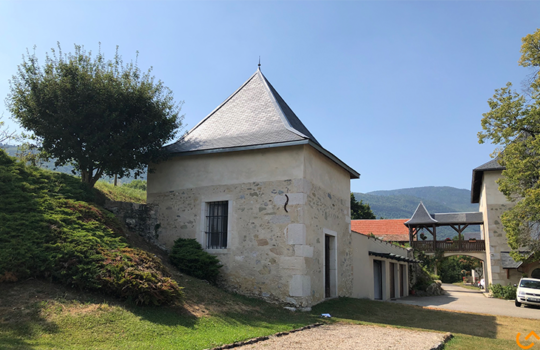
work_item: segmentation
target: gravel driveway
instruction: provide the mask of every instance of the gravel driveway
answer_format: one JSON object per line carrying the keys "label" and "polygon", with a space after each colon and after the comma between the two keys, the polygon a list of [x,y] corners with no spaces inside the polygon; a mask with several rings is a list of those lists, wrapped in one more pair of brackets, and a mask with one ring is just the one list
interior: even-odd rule
{"label": "gravel driveway", "polygon": [[442,284],[443,288],[447,293],[441,296],[421,297],[410,296],[405,298],[398,299],[394,302],[412,305],[442,309],[484,314],[493,315],[498,315],[525,318],[534,319],[540,319],[540,307],[523,307],[519,308],[515,307],[513,299],[512,301],[485,297],[482,292],[463,288],[452,284]]}
{"label": "gravel driveway", "polygon": [[272,337],[268,340],[253,344],[238,347],[237,349],[257,349],[266,350],[277,349],[281,350],[288,349],[302,349],[311,350],[318,349],[341,350],[349,349],[366,350],[380,350],[384,349],[409,350],[428,350],[436,348],[444,339],[444,334],[440,333],[417,331],[396,328],[358,325],[352,325],[337,324],[333,325],[326,325],[301,331],[278,337]]}

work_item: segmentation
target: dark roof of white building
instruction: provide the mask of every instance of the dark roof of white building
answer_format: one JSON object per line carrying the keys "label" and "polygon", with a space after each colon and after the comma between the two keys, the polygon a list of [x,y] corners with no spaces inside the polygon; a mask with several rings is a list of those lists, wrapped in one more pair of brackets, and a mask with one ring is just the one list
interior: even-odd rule
{"label": "dark roof of white building", "polygon": [[[524,263],[521,261],[516,262],[511,256],[509,251],[501,251],[500,256],[501,256],[502,266],[505,269],[516,269],[522,265]],[[521,254],[526,255],[530,255],[530,253],[528,252],[520,252]]]}
{"label": "dark roof of white building", "polygon": [[500,171],[505,170],[505,167],[499,164],[498,158],[496,158],[474,169],[472,174],[471,195],[471,203],[479,203],[482,184],[483,174],[486,171]]}
{"label": "dark roof of white building", "polygon": [[338,158],[324,148],[320,144],[268,81],[259,69],[236,91],[220,105],[179,140],[175,143],[165,147],[168,152],[176,154],[199,154],[225,152],[308,144],[326,156],[349,172],[352,178],[359,178],[359,173],[348,166]]}
{"label": "dark roof of white building", "polygon": [[479,212],[459,212],[455,213],[436,213],[432,215],[433,219],[437,221],[440,224],[468,224],[472,225],[477,224],[483,224],[483,213]]}

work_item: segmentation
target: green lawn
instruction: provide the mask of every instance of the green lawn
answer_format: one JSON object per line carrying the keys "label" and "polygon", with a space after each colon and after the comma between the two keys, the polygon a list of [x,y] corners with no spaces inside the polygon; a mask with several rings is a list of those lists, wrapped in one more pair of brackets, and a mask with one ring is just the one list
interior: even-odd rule
{"label": "green lawn", "polygon": [[394,303],[344,298],[336,299],[317,305],[311,313],[292,313],[272,304],[224,292],[195,279],[183,276],[179,278],[179,283],[185,287],[186,301],[183,307],[138,307],[124,304],[113,299],[105,299],[97,294],[82,293],[45,282],[33,281],[14,284],[0,284],[0,349],[7,349],[189,349],[202,349],[288,330],[321,321],[318,315],[329,312],[333,318],[324,322],[338,322],[410,328],[422,330],[453,333],[456,337],[447,344],[446,349],[516,349],[515,338],[517,331],[527,335],[531,330],[540,331],[540,320],[534,320],[441,311]]}

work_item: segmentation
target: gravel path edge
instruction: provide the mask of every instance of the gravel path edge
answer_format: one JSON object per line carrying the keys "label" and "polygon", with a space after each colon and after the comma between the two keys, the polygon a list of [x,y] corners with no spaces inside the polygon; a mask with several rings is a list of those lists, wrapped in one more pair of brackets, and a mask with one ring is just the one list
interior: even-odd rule
{"label": "gravel path edge", "polygon": [[444,349],[446,343],[453,338],[453,336],[450,332],[444,334],[442,342],[441,342],[436,346],[430,349],[433,350],[440,350]]}
{"label": "gravel path edge", "polygon": [[[270,339],[272,337],[279,337],[283,336],[308,329],[315,328],[323,325],[323,323],[316,323],[309,325],[296,329],[286,332],[280,332],[269,336],[265,336],[254,338],[244,341],[236,342],[205,350],[217,350],[230,349],[246,345],[254,344],[263,341]],[[433,350],[436,348],[432,349]]]}

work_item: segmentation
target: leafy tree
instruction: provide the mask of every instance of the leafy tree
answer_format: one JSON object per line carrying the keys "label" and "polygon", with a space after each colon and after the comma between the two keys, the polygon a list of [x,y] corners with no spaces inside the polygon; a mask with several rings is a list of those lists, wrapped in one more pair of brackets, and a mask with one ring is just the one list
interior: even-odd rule
{"label": "leafy tree", "polygon": [[0,116],[0,144],[11,140],[12,139],[13,139],[14,134],[13,130],[12,132],[10,132],[8,127],[6,127],[4,121],[2,121],[2,116]]}
{"label": "leafy tree", "polygon": [[523,94],[513,91],[511,83],[507,83],[506,87],[496,90],[495,94],[488,102],[491,110],[483,115],[482,124],[483,131],[478,133],[480,144],[489,141],[500,146],[492,156],[497,156],[500,164],[505,167],[502,178],[498,180],[499,190],[516,205],[507,210],[502,216],[502,222],[507,235],[509,246],[513,249],[512,256],[517,260],[525,260],[525,256],[520,255],[517,251],[520,247],[526,247],[538,256],[540,252],[539,228],[540,222],[540,69],[540,28],[534,34],[530,34],[522,39],[520,66],[532,68],[532,73],[524,83],[526,87]]}
{"label": "leafy tree", "polygon": [[353,193],[351,193],[351,201],[350,205],[351,209],[351,219],[355,220],[360,219],[376,219],[376,218],[370,207],[368,203],[364,204],[363,204],[362,200],[359,202],[356,200]]}
{"label": "leafy tree", "polygon": [[163,155],[161,146],[173,138],[181,125],[180,104],[174,102],[172,92],[160,81],[151,76],[151,69],[143,73],[136,63],[125,64],[117,50],[113,60],[106,60],[101,51],[95,56],[77,44],[73,53],[63,54],[59,43],[58,50],[52,49],[52,54],[47,54],[44,65],[40,65],[36,53],[25,55],[10,83],[10,93],[5,101],[9,110],[25,129],[32,132],[31,137],[42,145],[42,151],[48,157],[55,158],[55,167],[72,163],[81,174],[82,181],[93,186],[102,175],[131,176],[132,170],[136,178],[144,171],[147,164],[158,161]]}
{"label": "leafy tree", "polygon": [[452,283],[461,281],[465,274],[470,273],[471,270],[480,268],[481,271],[481,261],[475,258],[467,256],[453,256],[442,259],[439,263],[438,272],[441,278],[441,281],[445,283]]}

